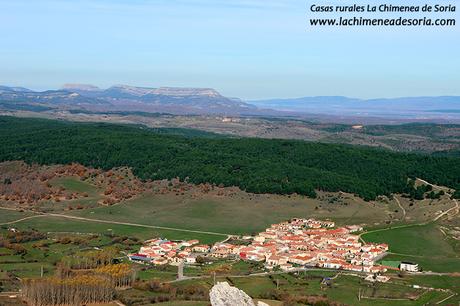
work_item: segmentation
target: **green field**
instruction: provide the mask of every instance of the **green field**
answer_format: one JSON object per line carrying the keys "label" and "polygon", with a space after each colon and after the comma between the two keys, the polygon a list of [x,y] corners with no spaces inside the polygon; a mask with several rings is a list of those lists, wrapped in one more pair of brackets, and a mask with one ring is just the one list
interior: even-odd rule
{"label": "green field", "polygon": [[415,262],[419,264],[420,268],[424,271],[430,271],[443,273],[460,272],[460,258],[456,258],[440,256],[434,257],[427,256],[395,255],[391,254],[387,256],[386,255],[385,260],[398,261],[406,261]]}
{"label": "green field", "polygon": [[19,219],[28,217],[34,215],[33,213],[29,212],[22,212],[9,210],[3,209],[0,208],[0,224],[11,222]]}
{"label": "green field", "polygon": [[338,205],[298,196],[286,197],[271,195],[251,195],[240,193],[232,197],[222,197],[204,196],[200,199],[192,199],[188,196],[162,195],[146,194],[139,198],[111,207],[102,207],[80,211],[74,211],[70,214],[82,217],[127,222],[133,222],[141,224],[172,227],[195,230],[216,232],[227,234],[247,234],[262,231],[271,224],[288,220],[293,217],[307,217],[330,218],[341,224],[368,223],[380,222],[388,217],[383,203],[380,207],[351,196],[344,200],[345,204]]}
{"label": "green field", "polygon": [[50,183],[54,186],[61,186],[70,192],[77,192],[81,193],[86,192],[91,197],[99,196],[98,195],[99,190],[94,186],[86,182],[84,182],[75,177],[62,177],[60,178],[52,179]]}
{"label": "green field", "polygon": [[[254,298],[268,298],[282,292],[298,296],[315,296],[319,297],[324,296],[330,300],[335,301],[349,305],[359,305],[368,306],[379,305],[406,306],[431,305],[436,303],[449,296],[451,292],[443,292],[434,290],[416,289],[411,286],[414,284],[410,278],[402,280],[397,279],[393,282],[389,283],[378,283],[374,284],[365,281],[358,277],[353,276],[341,275],[331,281],[330,285],[320,284],[324,277],[332,277],[334,273],[326,271],[311,271],[301,275],[283,274],[269,276],[245,277],[223,277],[218,279],[218,281],[225,281],[244,291]],[[212,284],[211,278],[207,279],[194,280],[177,283],[177,286],[188,286],[193,285],[211,288]],[[358,293],[361,292],[361,301],[358,300]]]}
{"label": "green field", "polygon": [[453,243],[441,232],[436,224],[432,223],[420,226],[416,225],[407,227],[390,229],[381,231],[371,232],[363,235],[363,240],[371,242],[384,242],[389,244],[390,248],[390,255],[385,258],[385,260],[396,261],[413,261],[418,262],[422,269],[440,272],[449,272],[460,271],[460,259],[458,251],[454,247]]}
{"label": "green field", "polygon": [[[304,217],[329,218],[335,220],[339,224],[356,224],[380,222],[388,217],[389,205],[382,203],[370,203],[347,194],[340,198],[341,204],[331,203],[327,200],[310,199],[302,196],[253,195],[242,192],[238,192],[231,196],[220,197],[213,195],[204,195],[194,200],[189,194],[181,195],[157,195],[146,193],[135,199],[112,206],[101,206],[89,209],[69,211],[65,211],[65,214],[92,219],[96,221],[87,221],[67,219],[61,217],[41,216],[16,223],[14,226],[23,229],[33,228],[45,232],[67,232],[106,233],[110,229],[117,234],[132,236],[144,239],[160,236],[170,239],[198,239],[205,243],[211,243],[223,240],[227,234],[251,234],[262,231],[273,223],[285,221],[293,217]],[[53,181],[53,183],[82,192],[90,192],[97,193],[93,186],[79,181],[74,178],[66,178]],[[222,235],[213,235],[151,228],[139,226],[122,225],[98,222],[97,220],[153,226],[218,233]],[[13,221],[32,214],[28,214],[4,210],[0,220]],[[63,213],[69,201],[50,205],[54,211]],[[90,205],[95,205],[94,200],[88,199]],[[44,211],[51,211],[49,207]]]}
{"label": "green field", "polygon": [[[26,254],[15,254],[12,250],[4,248],[0,248],[0,271],[10,272],[19,277],[23,278],[36,277],[40,277],[42,268],[45,276],[53,275],[57,263],[65,256],[71,255],[83,249],[91,249],[94,247],[101,247],[112,240],[104,236],[100,236],[95,239],[90,240],[86,245],[82,246],[70,243],[66,244],[56,243],[56,239],[59,235],[49,234],[47,239],[32,242],[20,243],[27,250]],[[73,237],[89,237],[86,235],[68,234]],[[0,234],[6,233],[3,229]],[[38,245],[45,246],[40,248]],[[61,236],[68,236],[67,235],[60,235]]]}
{"label": "green field", "polygon": [[81,194],[86,193],[87,197],[81,197],[77,199],[61,201],[60,203],[49,201],[42,202],[39,206],[41,211],[45,211],[49,212],[53,211],[58,212],[68,208],[69,207],[73,207],[75,210],[76,206],[86,208],[96,207],[100,204],[97,203],[104,197],[100,194],[104,191],[87,182],[81,180],[77,177],[60,177],[54,179],[50,181],[51,185],[55,187],[61,187],[65,189],[67,193],[77,193]]}
{"label": "green field", "polygon": [[150,269],[142,270],[137,273],[137,277],[139,277],[139,279],[148,281],[153,279],[163,281],[171,281],[176,279],[177,277],[177,268],[173,266],[168,266],[161,270],[159,269],[154,269],[156,268]]}
{"label": "green field", "polygon": [[[414,306],[437,303],[455,292],[460,292],[460,278],[443,276],[414,276],[408,275],[400,278],[394,274],[390,283],[374,285],[355,276],[339,275],[331,281],[331,285],[320,284],[323,277],[333,277],[337,273],[330,271],[311,271],[297,275],[287,274],[246,277],[245,273],[249,271],[258,272],[257,267],[245,262],[230,263],[223,261],[213,265],[231,264],[232,268],[227,276],[219,276],[218,281],[226,281],[248,293],[252,298],[272,300],[278,284],[280,292],[286,292],[293,296],[326,296],[329,300],[351,305],[377,305]],[[10,272],[20,277],[40,277],[42,266],[46,276],[54,273],[55,265],[63,256],[72,254],[81,250],[82,246],[70,244],[65,245],[55,242],[54,238],[63,235],[79,236],[88,233],[109,234],[134,236],[143,239],[161,235],[171,239],[180,239],[197,238],[203,241],[213,242],[225,238],[217,235],[206,235],[182,232],[158,230],[124,225],[116,225],[65,219],[58,217],[41,216],[14,224],[19,229],[37,229],[44,232],[52,232],[46,241],[51,245],[44,250],[33,248],[34,243],[22,244],[29,250],[25,256],[14,255],[11,250],[0,248],[0,270]],[[391,251],[418,252],[416,256],[425,256],[447,261],[454,252],[448,241],[443,240],[435,223],[423,226],[415,226],[367,234],[364,239],[387,239],[393,247]],[[140,270],[137,275],[141,281],[159,280],[168,281],[176,279],[176,267],[162,267],[146,269],[136,265]],[[185,281],[173,284],[180,287],[194,286],[210,288],[212,284],[211,276],[202,279]],[[110,235],[100,235],[84,247],[89,250],[94,246],[110,245],[111,240]],[[135,289],[125,292],[132,298],[147,298],[157,293],[149,291],[144,292]],[[206,268],[189,268],[185,269],[185,275],[192,276],[208,275]],[[414,239],[426,244],[429,249],[422,255],[418,244],[410,241]],[[414,284],[427,287],[447,289],[452,291],[442,291],[412,288]],[[184,302],[184,305],[204,305],[208,302]],[[458,302],[459,297],[454,297],[441,305]],[[128,203],[108,208],[115,209],[130,207]],[[361,291],[362,299],[358,302],[357,293]],[[399,260],[393,254],[388,260]],[[215,212],[211,212],[206,218],[211,218]],[[420,261],[422,268],[425,264]],[[176,305],[175,302],[168,305]],[[72,232],[67,234],[61,232]]]}
{"label": "green field", "polygon": [[212,243],[223,240],[227,237],[224,235],[212,235],[196,233],[158,229],[154,229],[142,227],[122,225],[101,223],[66,219],[58,217],[51,217],[47,216],[27,220],[25,221],[16,223],[15,226],[19,229],[34,229],[42,232],[73,233],[92,233],[97,234],[112,233],[116,235],[132,236],[144,240],[156,237],[164,237],[171,240],[180,239],[198,239],[204,243]]}

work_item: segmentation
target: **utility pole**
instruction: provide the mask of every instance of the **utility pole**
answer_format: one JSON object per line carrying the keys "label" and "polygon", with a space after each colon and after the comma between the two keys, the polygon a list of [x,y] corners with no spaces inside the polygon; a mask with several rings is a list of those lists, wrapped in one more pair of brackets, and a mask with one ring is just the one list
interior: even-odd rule
{"label": "utility pole", "polygon": [[42,279],[44,275],[44,269],[42,264],[41,266],[41,272],[40,273]]}
{"label": "utility pole", "polygon": [[214,270],[213,275],[213,284],[216,285],[216,273]]}

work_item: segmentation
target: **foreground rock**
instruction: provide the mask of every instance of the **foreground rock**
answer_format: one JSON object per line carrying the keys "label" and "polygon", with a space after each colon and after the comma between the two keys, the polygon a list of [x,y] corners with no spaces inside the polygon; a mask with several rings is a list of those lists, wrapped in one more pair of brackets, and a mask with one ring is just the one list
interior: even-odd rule
{"label": "foreground rock", "polygon": [[[210,300],[212,306],[232,306],[236,305],[241,306],[255,306],[255,304],[251,298],[243,291],[235,287],[230,286],[227,282],[220,282],[216,284],[218,285],[213,286],[210,292]],[[262,302],[258,302],[257,306],[269,306]]]}

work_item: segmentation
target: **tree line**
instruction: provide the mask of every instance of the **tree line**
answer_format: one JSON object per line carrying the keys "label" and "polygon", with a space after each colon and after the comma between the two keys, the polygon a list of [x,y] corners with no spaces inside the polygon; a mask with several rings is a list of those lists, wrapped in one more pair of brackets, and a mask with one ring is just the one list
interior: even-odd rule
{"label": "tree line", "polygon": [[82,251],[68,256],[64,256],[61,260],[61,264],[69,269],[76,269],[74,270],[83,269],[94,269],[103,266],[109,265],[113,263],[115,258],[118,256],[119,250],[114,247],[109,247],[102,250]]}
{"label": "tree line", "polygon": [[421,178],[435,184],[460,189],[460,158],[393,152],[387,150],[346,145],[328,144],[289,140],[245,138],[220,138],[186,137],[156,132],[145,127],[97,123],[77,123],[38,119],[24,119],[8,117],[0,117],[0,161],[23,160],[29,163],[50,164],[67,164],[75,162],[88,166],[106,170],[123,166],[131,167],[135,175],[145,180],[169,179],[176,178],[196,184],[209,183],[226,186],[237,186],[246,191],[255,193],[298,194],[315,197],[315,190],[350,192],[368,200],[374,199],[378,196],[405,192],[409,178]]}
{"label": "tree line", "polygon": [[115,290],[110,281],[97,276],[86,275],[63,279],[55,277],[36,279],[26,279],[22,281],[22,296],[29,305],[37,306],[54,305],[82,305],[98,303],[107,303],[113,300]]}
{"label": "tree line", "polygon": [[28,304],[36,306],[47,305],[82,305],[98,303],[107,303],[113,300],[116,290],[120,288],[127,288],[132,286],[135,279],[135,270],[128,264],[102,266],[85,274],[77,274],[70,272],[66,275],[60,272],[56,276],[44,278],[30,279],[24,279],[21,283],[22,295],[24,299]]}

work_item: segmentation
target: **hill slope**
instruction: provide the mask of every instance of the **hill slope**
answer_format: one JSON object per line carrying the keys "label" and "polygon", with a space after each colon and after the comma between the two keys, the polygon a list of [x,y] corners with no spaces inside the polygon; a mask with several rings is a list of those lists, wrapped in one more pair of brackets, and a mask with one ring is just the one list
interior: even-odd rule
{"label": "hill slope", "polygon": [[450,157],[434,157],[425,155],[394,153],[382,150],[331,144],[307,143],[302,141],[243,138],[214,138],[187,137],[159,134],[141,127],[91,123],[82,124],[45,120],[2,117],[0,121],[0,160],[22,160],[46,164],[78,162],[85,165],[107,169],[120,166],[130,166],[141,179],[188,178],[191,183],[203,183],[207,182],[229,186],[237,186],[246,191],[257,193],[274,193],[283,194],[296,193],[315,196],[314,188],[329,191],[343,191],[357,194],[366,199],[372,199],[379,195],[405,191],[408,177],[418,177],[436,184],[457,188],[460,184],[460,158]]}

